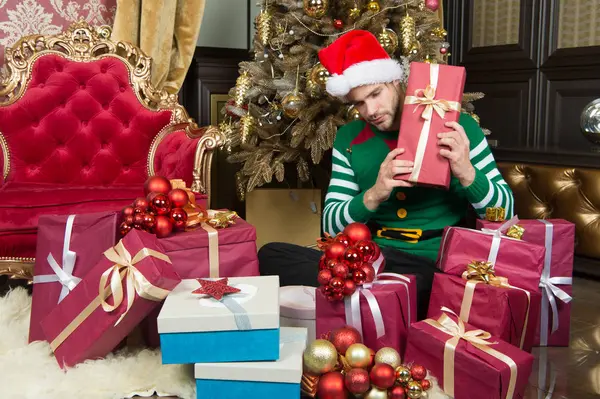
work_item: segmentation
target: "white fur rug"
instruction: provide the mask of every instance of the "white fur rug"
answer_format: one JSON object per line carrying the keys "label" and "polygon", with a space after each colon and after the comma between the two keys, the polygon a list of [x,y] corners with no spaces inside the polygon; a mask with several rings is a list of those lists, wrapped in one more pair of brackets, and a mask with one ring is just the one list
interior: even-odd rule
{"label": "white fur rug", "polygon": [[196,399],[195,382],[192,368],[188,366],[170,365],[162,365],[160,350],[126,348],[101,360],[88,361],[66,371],[61,370],[54,357],[48,344],[44,342],[27,343],[30,314],[31,298],[25,289],[18,287],[0,299],[0,397],[15,399],[124,399],[135,395],[144,396],[160,395],[165,396],[175,396],[185,399]]}

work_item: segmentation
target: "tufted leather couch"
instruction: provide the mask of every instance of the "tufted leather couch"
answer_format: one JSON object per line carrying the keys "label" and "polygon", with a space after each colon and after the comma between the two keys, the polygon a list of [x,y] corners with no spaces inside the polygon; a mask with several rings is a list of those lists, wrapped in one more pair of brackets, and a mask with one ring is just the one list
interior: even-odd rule
{"label": "tufted leather couch", "polygon": [[217,128],[198,128],[179,104],[175,96],[154,89],[150,83],[151,60],[138,49],[126,43],[111,43],[109,27],[93,28],[83,22],[73,24],[66,32],[55,36],[30,36],[22,39],[6,52],[6,63],[9,73],[0,86],[0,215],[0,274],[27,274],[24,264],[32,264],[35,252],[37,221],[41,214],[59,214],[118,210],[143,194],[143,183],[150,174],[182,179],[195,191],[199,202],[208,205],[211,150],[221,143]]}
{"label": "tufted leather couch", "polygon": [[499,162],[498,166],[504,178],[512,189],[515,197],[515,212],[522,218],[561,218],[573,222],[576,226],[576,240],[575,253],[578,257],[575,262],[575,270],[594,275],[600,276],[600,169],[580,168],[509,162]]}

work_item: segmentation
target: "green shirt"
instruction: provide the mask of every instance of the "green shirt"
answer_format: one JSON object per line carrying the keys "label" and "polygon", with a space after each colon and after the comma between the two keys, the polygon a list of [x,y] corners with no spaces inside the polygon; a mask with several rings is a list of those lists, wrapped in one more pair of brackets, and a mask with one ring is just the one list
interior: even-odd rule
{"label": "green shirt", "polygon": [[[337,132],[333,152],[332,174],[323,212],[323,230],[334,236],[345,228],[349,223],[374,221],[385,227],[392,228],[431,230],[438,230],[450,225],[454,225],[465,218],[470,203],[480,217],[485,216],[486,207],[505,207],[507,218],[512,217],[514,205],[512,191],[501,176],[482,130],[474,119],[466,114],[461,114],[459,122],[463,127],[470,142],[470,159],[476,171],[475,181],[469,186],[463,188],[456,177],[452,177],[449,190],[427,187],[395,188],[388,200],[381,204],[376,211],[371,211],[366,208],[363,202],[364,193],[375,184],[380,166],[387,154],[396,146],[398,133],[381,131],[361,120],[354,121],[341,127]],[[415,242],[379,237],[373,239],[381,246],[393,247],[436,260],[442,237],[437,237]]]}

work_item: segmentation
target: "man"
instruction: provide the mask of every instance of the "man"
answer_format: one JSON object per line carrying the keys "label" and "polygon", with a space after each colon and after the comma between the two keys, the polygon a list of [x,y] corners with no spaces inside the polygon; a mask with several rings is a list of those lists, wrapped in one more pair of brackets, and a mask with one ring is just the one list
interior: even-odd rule
{"label": "man", "polygon": [[[459,123],[447,122],[452,131],[445,133],[431,132],[437,135],[440,155],[449,161],[452,173],[450,190],[414,186],[403,178],[412,171],[413,162],[395,159],[405,150],[396,147],[404,97],[401,81],[408,69],[389,57],[373,35],[367,31],[355,30],[345,34],[319,53],[320,62],[332,74],[327,83],[327,92],[355,105],[363,120],[352,121],[338,130],[333,149],[332,173],[322,216],[324,231],[334,236],[352,222],[366,223],[370,228],[386,259],[385,272],[408,273],[417,275],[419,318],[423,318],[426,312],[436,260],[441,243],[441,235],[445,226],[462,224],[471,205],[479,216],[483,216],[487,207],[504,207],[509,218],[512,214],[514,203],[511,189],[501,177],[484,135],[476,121],[466,114],[461,114]],[[259,253],[261,274],[278,274],[282,285],[317,285],[318,263],[321,253],[312,249],[279,243],[264,246]]]}

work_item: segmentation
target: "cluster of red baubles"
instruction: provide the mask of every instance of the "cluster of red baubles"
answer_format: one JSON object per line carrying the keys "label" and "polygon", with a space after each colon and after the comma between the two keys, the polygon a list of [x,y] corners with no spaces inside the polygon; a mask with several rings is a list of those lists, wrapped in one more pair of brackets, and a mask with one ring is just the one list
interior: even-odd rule
{"label": "cluster of red baubles", "polygon": [[120,233],[123,237],[132,229],[137,229],[146,231],[155,234],[160,238],[166,237],[170,235],[174,229],[180,230],[185,228],[187,220],[187,214],[183,208],[188,204],[189,200],[188,193],[182,189],[173,189],[169,180],[160,176],[155,176],[148,179],[144,185],[145,197],[140,197],[134,200],[131,206],[125,207],[122,211],[123,220],[120,226]]}
{"label": "cluster of red baubles", "polygon": [[329,239],[327,246],[320,246],[325,251],[320,260],[319,267],[318,281],[325,296],[331,301],[337,301],[355,293],[357,286],[374,281],[376,272],[372,264],[380,255],[380,248],[372,240],[371,234],[367,226],[361,223],[352,223],[336,236]]}

